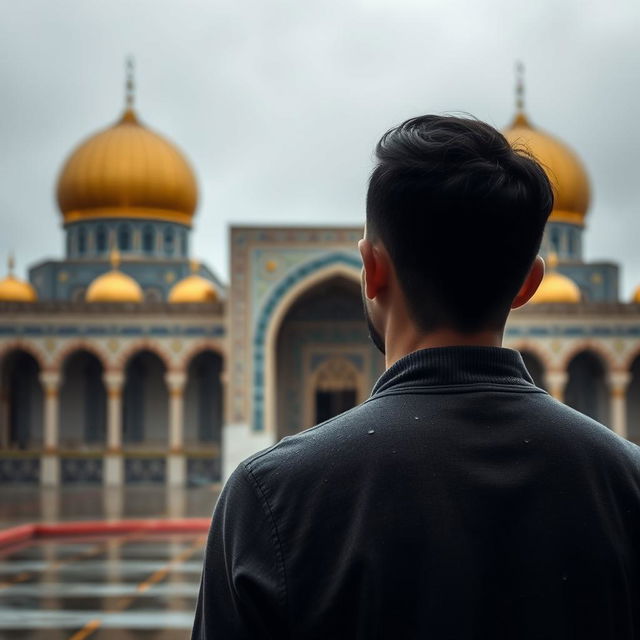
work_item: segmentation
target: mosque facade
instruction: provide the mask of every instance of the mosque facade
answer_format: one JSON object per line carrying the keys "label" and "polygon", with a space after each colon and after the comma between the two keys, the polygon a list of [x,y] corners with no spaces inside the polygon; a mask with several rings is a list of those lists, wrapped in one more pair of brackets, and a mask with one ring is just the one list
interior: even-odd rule
{"label": "mosque facade", "polygon": [[[129,80],[125,110],[117,122],[79,144],[64,163],[57,183],[57,199],[65,236],[65,258],[32,265],[26,282],[10,273],[0,284],[0,483],[45,485],[165,483],[174,487],[222,481],[242,458],[287,436],[333,416],[366,399],[385,362],[368,339],[361,308],[360,261],[356,246],[361,227],[235,226],[229,230],[230,281],[225,283],[211,269],[191,257],[190,240],[198,196],[195,174],[179,148],[143,124],[133,106],[133,91]],[[542,163],[555,188],[555,203],[542,244],[549,271],[533,301],[510,315],[504,345],[521,351],[535,382],[560,400],[606,424],[620,435],[640,443],[640,287],[630,302],[619,298],[619,266],[614,262],[585,262],[582,247],[589,201],[589,179],[578,157],[563,142],[531,125],[520,103],[514,120],[504,133],[512,144],[525,147]]]}

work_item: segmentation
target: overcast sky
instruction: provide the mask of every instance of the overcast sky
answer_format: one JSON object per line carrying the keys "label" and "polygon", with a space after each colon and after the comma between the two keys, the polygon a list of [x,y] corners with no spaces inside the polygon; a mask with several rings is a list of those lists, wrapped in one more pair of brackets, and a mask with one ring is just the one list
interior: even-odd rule
{"label": "overcast sky", "polygon": [[423,113],[468,112],[500,128],[508,124],[514,112],[514,62],[519,59],[526,64],[526,103],[531,122],[563,139],[580,155],[591,177],[593,196],[586,237],[586,258],[618,260],[622,267],[622,296],[627,299],[640,280],[640,4],[637,0],[588,1],[566,0],[297,0],[278,2],[267,0],[77,0],[0,0],[0,69],[2,84],[0,107],[0,213],[2,224],[0,254],[15,251],[21,276],[33,262],[63,255],[63,236],[54,196],[56,177],[65,158],[79,141],[118,118],[124,102],[124,58],[131,53],[136,61],[136,106],[142,120],[180,146],[195,169],[201,193],[193,237],[193,253],[227,280],[228,274],[227,236],[229,224],[362,224],[365,187],[375,142],[386,129],[408,117]]}

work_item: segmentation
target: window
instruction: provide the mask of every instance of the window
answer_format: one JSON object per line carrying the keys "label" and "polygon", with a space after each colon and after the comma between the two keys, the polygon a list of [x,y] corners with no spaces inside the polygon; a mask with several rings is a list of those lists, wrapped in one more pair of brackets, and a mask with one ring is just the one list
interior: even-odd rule
{"label": "window", "polygon": [[188,240],[187,231],[183,230],[181,234],[181,256],[186,257],[188,253]]}
{"label": "window", "polygon": [[556,227],[551,228],[551,250],[557,254],[561,253],[560,252],[560,230]]}
{"label": "window", "polygon": [[131,233],[129,227],[125,225],[121,225],[118,230],[118,247],[120,251],[129,251],[131,248]]}
{"label": "window", "polygon": [[575,257],[576,247],[576,241],[575,243],[576,238],[575,235],[573,231],[571,231],[568,235],[568,250],[570,257],[574,258]]}
{"label": "window", "polygon": [[107,235],[105,227],[103,225],[99,225],[96,231],[96,250],[98,253],[102,253],[106,252],[107,248]]}
{"label": "window", "polygon": [[174,254],[174,231],[172,227],[167,227],[164,231],[164,250],[165,254],[169,256]]}
{"label": "window", "polygon": [[149,225],[144,225],[142,233],[142,244],[143,252],[147,254],[153,254],[155,247],[155,234],[153,226]]}
{"label": "window", "polygon": [[78,232],[78,253],[82,256],[86,251],[87,239],[86,235],[86,231],[82,226]]}

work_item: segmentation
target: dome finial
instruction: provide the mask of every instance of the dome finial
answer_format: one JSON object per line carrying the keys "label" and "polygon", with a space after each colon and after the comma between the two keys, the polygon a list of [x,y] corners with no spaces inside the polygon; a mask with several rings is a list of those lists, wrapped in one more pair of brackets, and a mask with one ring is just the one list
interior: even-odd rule
{"label": "dome finial", "polygon": [[200,268],[200,263],[197,259],[193,258],[190,261],[190,269],[192,274],[197,274]]}
{"label": "dome finial", "polygon": [[10,253],[7,260],[8,272],[9,276],[12,276],[15,266],[15,259],[13,253]]}
{"label": "dome finial", "polygon": [[520,113],[524,112],[524,96],[525,92],[524,81],[525,68],[522,61],[517,61],[515,66],[516,76],[516,110]]}
{"label": "dome finial", "polygon": [[551,271],[555,271],[559,262],[558,255],[556,251],[551,251],[548,255],[548,262],[549,268]]}
{"label": "dome finial", "polygon": [[515,117],[509,128],[516,128],[520,127],[527,128],[532,128],[524,112],[524,96],[525,92],[524,81],[524,75],[525,69],[524,65],[521,61],[517,61],[515,65],[516,79],[515,95],[516,99],[516,112]]}
{"label": "dome finial", "polygon": [[121,263],[121,257],[119,252],[116,247],[112,247],[109,258],[111,266],[113,270],[117,270]]}
{"label": "dome finial", "polygon": [[125,62],[126,72],[125,97],[125,105],[127,110],[132,110],[134,105],[135,90],[134,77],[134,56],[128,55]]}

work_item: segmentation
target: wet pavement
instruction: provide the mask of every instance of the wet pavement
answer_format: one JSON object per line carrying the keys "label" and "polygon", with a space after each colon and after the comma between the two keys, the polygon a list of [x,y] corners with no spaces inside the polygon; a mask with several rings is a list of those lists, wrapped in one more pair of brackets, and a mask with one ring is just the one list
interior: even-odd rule
{"label": "wet pavement", "polygon": [[[138,532],[117,535],[67,538],[40,538],[8,547],[0,547],[0,640],[181,640],[189,637],[201,571],[204,534],[153,534]],[[63,487],[56,489],[25,487],[0,487],[0,529],[27,523],[158,518],[209,518],[220,490],[219,484],[192,488],[176,489],[157,486],[141,486],[117,488],[85,487]]]}
{"label": "wet pavement", "polygon": [[116,536],[34,540],[0,550],[0,639],[65,640],[173,640],[189,638],[200,577],[205,536],[200,534],[151,535],[147,533],[131,533]]}

